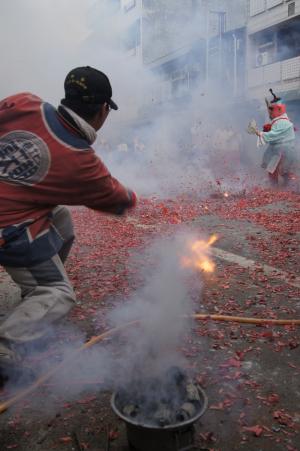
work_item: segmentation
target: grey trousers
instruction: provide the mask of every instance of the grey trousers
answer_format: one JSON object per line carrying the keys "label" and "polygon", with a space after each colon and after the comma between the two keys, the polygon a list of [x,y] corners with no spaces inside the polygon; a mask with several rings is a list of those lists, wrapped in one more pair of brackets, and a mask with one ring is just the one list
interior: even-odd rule
{"label": "grey trousers", "polygon": [[63,246],[59,253],[47,261],[32,267],[5,267],[5,269],[21,290],[22,301],[4,321],[0,326],[0,340],[4,339],[17,343],[24,343],[41,337],[49,331],[49,327],[58,320],[65,316],[74,305],[75,295],[65,270],[64,264],[73,243],[74,237],[71,215],[66,207],[56,207],[53,211],[53,223],[56,228],[64,240]]}

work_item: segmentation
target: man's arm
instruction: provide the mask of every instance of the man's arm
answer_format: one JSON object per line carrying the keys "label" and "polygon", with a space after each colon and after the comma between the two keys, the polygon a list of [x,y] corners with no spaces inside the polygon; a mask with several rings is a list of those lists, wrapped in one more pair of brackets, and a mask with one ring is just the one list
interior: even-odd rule
{"label": "man's arm", "polygon": [[126,188],[116,179],[112,176],[104,164],[97,156],[94,151],[91,149],[83,151],[67,151],[65,155],[65,162],[57,159],[50,170],[51,174],[47,177],[45,181],[35,187],[33,198],[35,203],[46,203],[56,205],[83,205],[90,208],[113,214],[122,214],[126,209],[134,207],[136,203],[136,195],[130,190]]}

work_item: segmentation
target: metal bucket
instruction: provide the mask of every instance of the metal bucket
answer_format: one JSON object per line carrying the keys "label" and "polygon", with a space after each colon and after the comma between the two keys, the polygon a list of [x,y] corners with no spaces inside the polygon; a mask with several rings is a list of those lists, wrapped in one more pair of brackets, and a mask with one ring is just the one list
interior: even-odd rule
{"label": "metal bucket", "polygon": [[157,426],[143,422],[137,421],[133,418],[129,418],[120,411],[118,405],[118,393],[113,393],[111,400],[111,406],[116,415],[124,421],[126,425],[128,442],[131,451],[186,451],[194,449],[194,423],[203,415],[207,408],[208,401],[205,393],[201,387],[197,386],[199,393],[200,401],[200,405],[198,410],[193,417],[188,420],[165,426]]}

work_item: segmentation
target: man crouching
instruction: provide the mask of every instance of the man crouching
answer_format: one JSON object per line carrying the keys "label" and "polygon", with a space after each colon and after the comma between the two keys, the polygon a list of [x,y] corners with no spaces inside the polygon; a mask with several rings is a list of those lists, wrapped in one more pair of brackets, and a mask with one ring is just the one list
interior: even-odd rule
{"label": "man crouching", "polygon": [[65,316],[74,305],[75,295],[63,265],[71,248],[74,236],[71,216],[67,208],[59,205],[81,205],[104,212],[119,215],[136,204],[136,195],[120,184],[110,173],[91,146],[96,139],[96,132],[102,127],[111,109],[119,109],[112,99],[112,90],[108,77],[103,73],[91,67],[80,67],[70,71],[65,80],[65,97],[57,109],[30,93],[21,93],[0,101],[0,263],[21,289],[22,303],[0,324],[0,369],[2,373],[9,372],[9,368],[18,365],[17,346],[40,338],[47,333],[47,328]]}

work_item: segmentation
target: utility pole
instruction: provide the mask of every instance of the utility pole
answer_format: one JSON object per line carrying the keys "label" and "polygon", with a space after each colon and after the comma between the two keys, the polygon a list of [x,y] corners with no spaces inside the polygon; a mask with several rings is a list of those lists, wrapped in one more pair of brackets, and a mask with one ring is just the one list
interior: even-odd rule
{"label": "utility pole", "polygon": [[143,66],[143,0],[140,0],[140,52],[141,62]]}
{"label": "utility pole", "polygon": [[208,89],[209,71],[209,33],[210,29],[209,25],[210,19],[209,5],[209,1],[207,1],[206,4],[206,10],[205,14],[206,20],[206,40],[205,38],[206,44],[206,59],[205,64],[206,62],[205,69],[205,82],[206,90]]}
{"label": "utility pole", "polygon": [[221,75],[222,69],[222,58],[223,36],[224,31],[225,33],[226,23],[226,12],[222,11],[218,11],[210,10],[209,5],[209,0],[206,3],[206,10],[205,14],[206,22],[206,65],[206,70],[205,79],[206,89],[208,88],[209,72],[210,47],[210,16],[213,14],[217,15],[218,19],[218,27],[219,49],[219,71]]}
{"label": "utility pole", "polygon": [[234,45],[234,53],[233,72],[233,78],[234,82],[233,85],[233,89],[234,97],[238,96],[237,95],[237,42],[238,42],[237,38],[235,34],[233,34],[232,37],[233,37]]}

